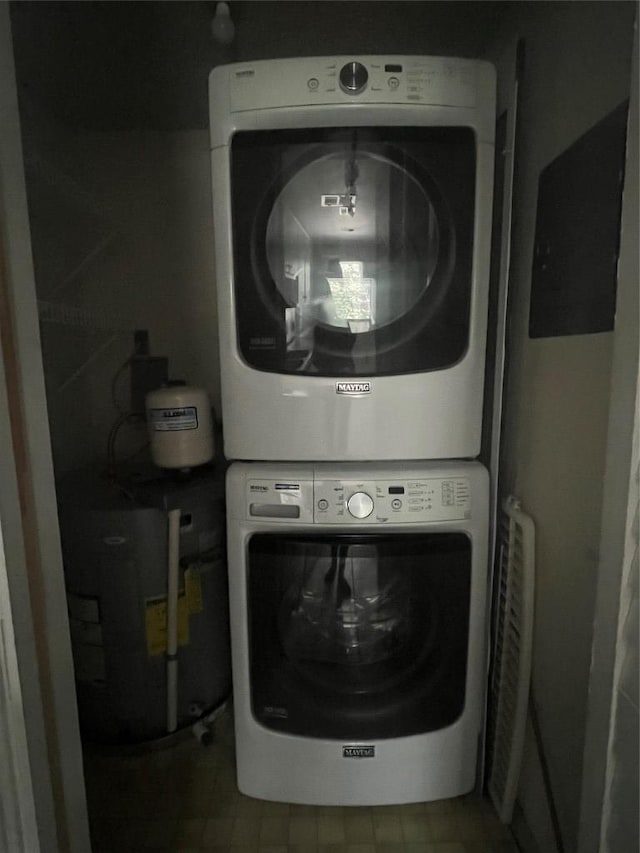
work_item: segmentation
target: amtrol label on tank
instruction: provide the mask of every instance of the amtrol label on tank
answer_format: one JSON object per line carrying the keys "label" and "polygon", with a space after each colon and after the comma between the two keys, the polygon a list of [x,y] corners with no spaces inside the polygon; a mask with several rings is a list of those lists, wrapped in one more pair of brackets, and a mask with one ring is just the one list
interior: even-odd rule
{"label": "amtrol label on tank", "polygon": [[197,407],[190,406],[188,407],[156,408],[148,410],[148,417],[151,428],[155,431],[170,431],[193,430],[198,428],[198,424]]}

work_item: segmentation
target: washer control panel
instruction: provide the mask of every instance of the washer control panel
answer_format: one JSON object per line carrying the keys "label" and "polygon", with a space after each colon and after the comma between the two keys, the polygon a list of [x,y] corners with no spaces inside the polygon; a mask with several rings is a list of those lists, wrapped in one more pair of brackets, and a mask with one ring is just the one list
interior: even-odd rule
{"label": "washer control panel", "polygon": [[337,480],[316,480],[314,484],[314,519],[315,523],[366,524],[397,523],[440,521],[470,518],[470,486],[467,478],[357,481]]}
{"label": "washer control panel", "polygon": [[346,503],[349,513],[355,518],[360,519],[364,519],[370,516],[374,509],[374,502],[371,496],[365,492],[354,492],[349,498]]}
{"label": "washer control panel", "polygon": [[469,478],[462,477],[410,478],[376,480],[318,479],[250,479],[247,484],[247,518],[272,522],[362,525],[420,523],[467,519],[471,518],[471,499]]}

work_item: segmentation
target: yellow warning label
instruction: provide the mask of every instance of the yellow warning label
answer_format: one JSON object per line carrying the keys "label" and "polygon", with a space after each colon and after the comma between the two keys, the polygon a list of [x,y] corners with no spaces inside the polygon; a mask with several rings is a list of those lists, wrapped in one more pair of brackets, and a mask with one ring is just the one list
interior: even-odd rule
{"label": "yellow warning label", "polygon": [[195,570],[191,567],[184,572],[185,584],[185,591],[189,613],[194,614],[199,613],[203,611],[202,589],[200,574]]}
{"label": "yellow warning label", "polygon": [[[154,656],[165,654],[167,650],[167,599],[165,597],[147,600],[145,613],[147,646],[149,656]],[[189,642],[189,607],[185,593],[178,597],[177,630],[178,646],[186,646]]]}

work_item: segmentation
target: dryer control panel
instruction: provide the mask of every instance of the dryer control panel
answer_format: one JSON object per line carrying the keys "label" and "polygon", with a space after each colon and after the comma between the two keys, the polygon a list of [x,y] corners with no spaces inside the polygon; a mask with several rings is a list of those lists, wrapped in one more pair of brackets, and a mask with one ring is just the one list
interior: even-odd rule
{"label": "dryer control panel", "polygon": [[480,78],[486,75],[493,78],[495,72],[483,61],[447,57],[379,56],[343,56],[266,60],[222,66],[217,76],[226,75],[225,93],[231,112],[314,105],[332,105],[355,101],[373,104],[400,104],[453,106],[473,109],[477,106],[479,89],[483,88]]}
{"label": "dryer control panel", "polygon": [[469,479],[465,477],[448,477],[444,478],[413,478],[369,480],[349,479],[282,479],[278,480],[252,479],[247,482],[247,517],[259,520],[324,524],[363,525],[419,523],[467,519],[471,517],[471,500]]}

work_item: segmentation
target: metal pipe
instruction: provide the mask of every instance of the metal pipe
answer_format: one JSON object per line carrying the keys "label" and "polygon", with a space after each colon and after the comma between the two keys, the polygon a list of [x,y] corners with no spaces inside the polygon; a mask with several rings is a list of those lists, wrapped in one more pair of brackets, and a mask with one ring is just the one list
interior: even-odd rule
{"label": "metal pipe", "polygon": [[177,648],[178,644],[178,596],[179,574],[179,557],[180,509],[173,509],[168,512],[168,554],[167,577],[167,723],[167,732],[174,732],[177,727],[177,704],[178,670]]}

